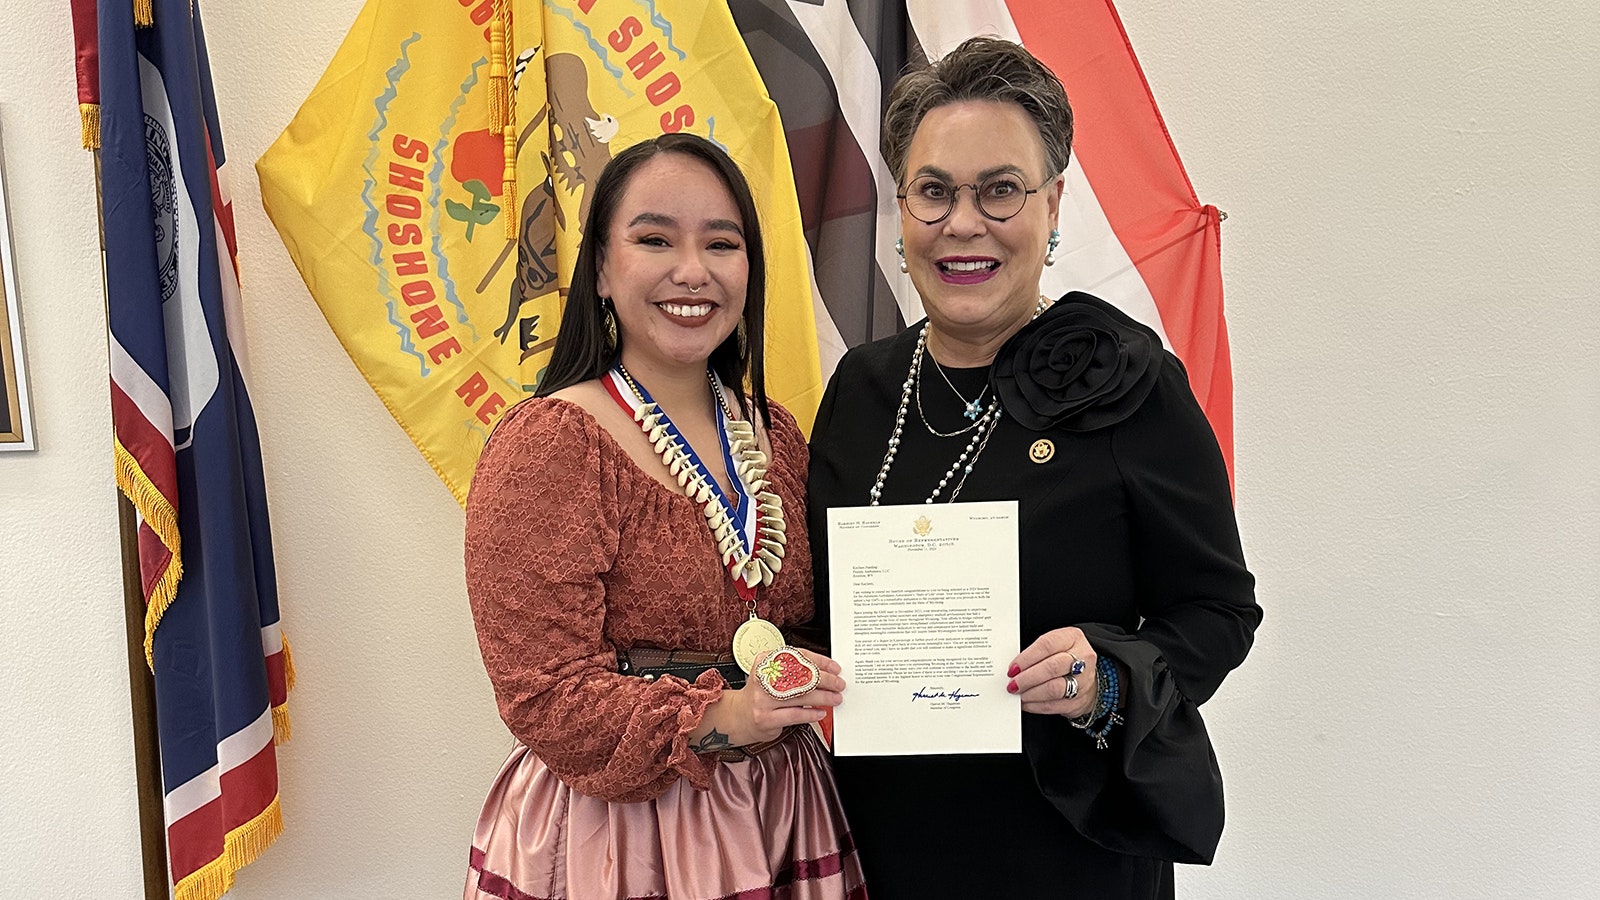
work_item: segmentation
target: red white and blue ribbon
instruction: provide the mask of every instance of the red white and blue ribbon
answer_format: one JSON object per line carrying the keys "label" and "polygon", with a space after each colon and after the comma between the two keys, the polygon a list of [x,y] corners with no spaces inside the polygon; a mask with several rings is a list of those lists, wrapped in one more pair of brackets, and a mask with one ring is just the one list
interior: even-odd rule
{"label": "red white and blue ribbon", "polygon": [[[740,439],[730,435],[730,427],[738,424],[719,411],[717,418],[719,441],[725,468],[734,484],[735,495],[730,498],[684,436],[643,385],[627,376],[619,367],[612,368],[602,382],[613,400],[640,424],[670,472],[697,502],[705,506],[707,522],[719,544],[719,551],[742,599],[753,599],[756,585],[762,582],[759,569],[750,565],[757,553],[760,515],[753,483],[765,472],[752,472],[750,467],[735,460],[735,445]],[[725,395],[723,386],[713,371],[707,374],[712,389]],[[727,546],[730,535],[737,545]]]}

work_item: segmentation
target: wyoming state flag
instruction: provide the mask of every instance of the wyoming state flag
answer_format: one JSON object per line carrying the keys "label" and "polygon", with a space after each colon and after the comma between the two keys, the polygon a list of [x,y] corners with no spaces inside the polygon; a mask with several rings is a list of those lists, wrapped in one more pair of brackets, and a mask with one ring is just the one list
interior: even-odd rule
{"label": "wyoming state flag", "polygon": [[692,132],[723,146],[743,168],[757,200],[768,256],[768,334],[770,395],[808,419],[821,393],[809,261],[783,128],[725,4],[678,0],[369,0],[322,78],[287,129],[258,163],[264,204],[321,310],[364,376],[459,501],[464,501],[477,456],[499,416],[534,388],[550,356],[594,180],[611,157],[633,143],[667,132]]}

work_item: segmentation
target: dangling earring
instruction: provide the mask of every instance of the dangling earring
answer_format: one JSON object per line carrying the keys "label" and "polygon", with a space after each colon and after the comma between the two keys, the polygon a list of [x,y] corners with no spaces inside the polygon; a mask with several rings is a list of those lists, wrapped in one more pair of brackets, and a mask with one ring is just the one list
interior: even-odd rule
{"label": "dangling earring", "polygon": [[618,327],[613,306],[609,298],[603,298],[602,303],[602,313],[608,341],[607,348],[614,351],[619,345],[619,338]]}
{"label": "dangling earring", "polygon": [[738,355],[741,360],[747,359],[749,354],[747,335],[747,330],[745,322],[742,319],[737,326],[735,332],[736,345]]}
{"label": "dangling earring", "polygon": [[905,256],[903,236],[897,238],[895,246],[896,251],[900,258],[899,268],[902,273],[908,272],[908,268]]}
{"label": "dangling earring", "polygon": [[1055,252],[1060,243],[1060,231],[1053,228],[1048,241],[1048,248],[1045,260],[1045,265],[1053,265],[1055,261]]}

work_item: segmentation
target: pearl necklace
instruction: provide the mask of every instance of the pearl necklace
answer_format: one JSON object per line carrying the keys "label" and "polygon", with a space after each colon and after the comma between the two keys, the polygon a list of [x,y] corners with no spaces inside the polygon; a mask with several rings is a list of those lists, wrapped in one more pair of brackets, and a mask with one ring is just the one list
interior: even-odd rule
{"label": "pearl necklace", "polygon": [[[976,430],[966,446],[923,503],[933,504],[957,472],[961,473],[946,502],[954,502],[976,462],[998,426],[1003,414],[998,397],[994,397],[975,425]],[[869,495],[869,506],[879,506],[884,486],[898,451],[906,417],[919,380],[921,366],[926,347],[929,325],[925,323],[919,334],[903,389],[893,428],[884,459]],[[1041,295],[1031,318],[1036,318],[1048,308],[1050,302]],[[937,436],[952,436],[962,433],[958,431],[948,435],[932,432]],[[920,393],[917,394],[918,410],[920,415]]]}
{"label": "pearl necklace", "polygon": [[[1001,417],[998,398],[993,398],[976,424],[976,430],[965,448],[923,503],[930,504],[936,500],[958,469],[962,470],[961,476],[948,498],[948,502],[954,502],[973,466]],[[895,424],[883,462],[871,491],[869,505],[879,506],[883,488],[898,451],[907,413],[918,376],[926,344],[928,326],[924,325],[918,337],[907,379],[904,384]]]}

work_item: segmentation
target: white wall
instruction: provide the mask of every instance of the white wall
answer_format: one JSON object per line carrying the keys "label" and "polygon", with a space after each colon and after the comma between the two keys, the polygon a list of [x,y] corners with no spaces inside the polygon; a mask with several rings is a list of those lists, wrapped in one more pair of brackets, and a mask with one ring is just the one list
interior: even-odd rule
{"label": "white wall", "polygon": [[62,5],[5,1],[0,6],[0,123],[38,451],[0,453],[0,897],[49,896],[66,867],[82,868],[75,888],[85,895],[124,896],[141,884],[123,619],[115,484],[110,459],[108,368],[99,265],[92,157],[80,150],[69,28]]}
{"label": "white wall", "polygon": [[[1230,823],[1214,868],[1179,870],[1180,897],[1576,897],[1600,891],[1587,859],[1600,858],[1600,663],[1592,647],[1600,625],[1600,475],[1600,312],[1600,163],[1600,17],[1578,0],[1511,5],[1475,0],[1307,4],[1122,0],[1121,14],[1202,199],[1226,210],[1224,261],[1237,381],[1239,513],[1267,617],[1252,658],[1206,709],[1229,786]],[[232,892],[242,900],[382,895],[422,900],[457,893],[477,804],[510,741],[496,719],[471,632],[460,572],[461,513],[344,357],[261,211],[252,164],[289,120],[352,21],[360,0],[284,0],[276,5],[208,3],[209,39],[234,178],[256,408],[263,430],[284,612],[301,682],[291,701],[296,739],[279,750],[287,833]],[[0,108],[41,451],[0,461],[0,896],[48,896],[70,870],[87,895],[137,896],[139,880],[101,315],[90,159],[78,149],[65,10],[7,0],[0,17]]]}

